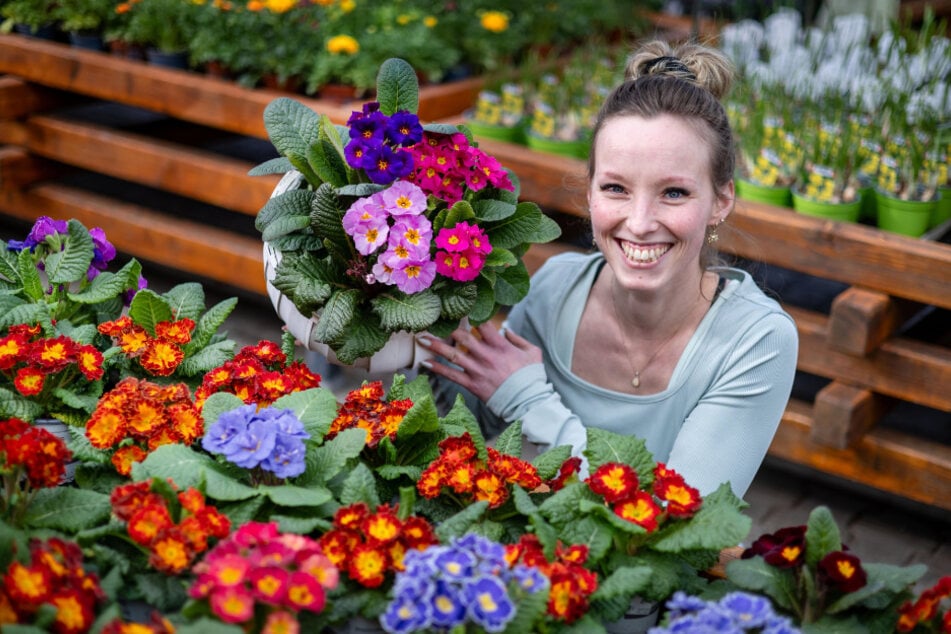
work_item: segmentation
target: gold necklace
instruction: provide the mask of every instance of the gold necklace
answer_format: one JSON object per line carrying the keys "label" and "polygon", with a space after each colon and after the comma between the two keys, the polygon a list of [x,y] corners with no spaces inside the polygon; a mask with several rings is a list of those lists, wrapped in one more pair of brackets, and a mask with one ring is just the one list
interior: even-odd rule
{"label": "gold necklace", "polygon": [[649,358],[640,371],[636,369],[631,358],[628,342],[621,327],[621,323],[620,312],[617,306],[613,283],[610,289],[612,304],[616,318],[617,328],[625,351],[625,355],[630,366],[634,374],[631,380],[631,385],[634,389],[638,389],[640,385],[640,373],[648,368],[650,364],[679,331],[680,327],[690,318],[690,312],[677,329],[674,329],[673,333],[665,340],[660,345]]}

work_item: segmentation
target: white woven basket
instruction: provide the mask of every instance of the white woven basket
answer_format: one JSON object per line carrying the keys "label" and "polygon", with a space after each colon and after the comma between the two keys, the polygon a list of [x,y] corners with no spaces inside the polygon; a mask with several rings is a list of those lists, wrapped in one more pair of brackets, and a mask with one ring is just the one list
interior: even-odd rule
{"label": "white woven basket", "polygon": [[[281,260],[281,253],[265,242],[263,246],[263,256],[267,293],[278,316],[285,324],[288,331],[307,349],[322,355],[331,363],[337,365],[362,368],[372,373],[385,373],[417,368],[421,362],[433,356],[431,352],[417,343],[413,333],[403,331],[393,334],[385,346],[371,357],[359,358],[352,364],[344,364],[338,360],[333,350],[326,344],[316,339],[314,334],[319,315],[306,316],[300,312],[289,298],[278,290],[273,284],[277,266]],[[303,177],[297,170],[286,173],[272,193],[272,198],[285,192],[299,187]]]}

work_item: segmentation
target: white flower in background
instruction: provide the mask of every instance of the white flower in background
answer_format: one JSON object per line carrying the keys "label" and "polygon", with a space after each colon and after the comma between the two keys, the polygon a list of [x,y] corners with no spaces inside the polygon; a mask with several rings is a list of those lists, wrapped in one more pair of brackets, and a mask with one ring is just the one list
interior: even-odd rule
{"label": "white flower in background", "polygon": [[858,45],[863,45],[869,41],[870,33],[870,20],[863,14],[849,14],[835,17],[833,21],[832,38],[840,52]]}
{"label": "white flower in background", "polygon": [[871,114],[880,112],[886,101],[886,89],[881,78],[869,74],[851,76],[848,88],[851,106],[862,113]]}
{"label": "white flower in background", "polygon": [[765,35],[763,26],[760,22],[749,19],[745,19],[733,24],[725,26],[721,33],[720,39],[723,52],[732,59],[739,72],[743,73],[748,65],[758,60]]}
{"label": "white flower in background", "polygon": [[766,44],[772,52],[788,50],[799,40],[802,20],[800,13],[796,9],[782,8],[767,17],[764,21]]}

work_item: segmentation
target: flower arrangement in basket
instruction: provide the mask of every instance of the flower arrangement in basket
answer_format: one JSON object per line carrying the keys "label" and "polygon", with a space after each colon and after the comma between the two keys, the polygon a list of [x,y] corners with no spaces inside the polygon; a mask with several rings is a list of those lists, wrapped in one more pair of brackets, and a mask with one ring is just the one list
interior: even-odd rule
{"label": "flower arrangement in basket", "polygon": [[[279,98],[267,106],[264,116],[268,134],[281,156],[256,167],[251,174],[297,172],[280,185],[255,220],[265,244],[265,266],[275,305],[290,330],[306,346],[324,343],[342,363],[349,364],[380,351],[394,333],[427,331],[445,337],[467,317],[475,325],[489,320],[501,306],[517,303],[528,292],[529,278],[521,257],[531,244],[551,241],[561,233],[557,223],[543,215],[537,204],[518,201],[517,180],[493,158],[477,148],[465,126],[421,125],[417,116],[418,82],[412,67],[403,60],[389,59],[379,70],[376,101],[351,116],[346,128],[337,126],[293,99]],[[306,323],[298,329],[278,304],[286,296]]]}

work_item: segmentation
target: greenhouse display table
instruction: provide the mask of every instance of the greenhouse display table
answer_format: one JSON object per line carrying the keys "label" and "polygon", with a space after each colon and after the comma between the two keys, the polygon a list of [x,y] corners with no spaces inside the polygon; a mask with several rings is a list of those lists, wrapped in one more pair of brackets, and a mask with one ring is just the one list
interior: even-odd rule
{"label": "greenhouse display table", "polygon": [[[266,139],[261,115],[265,106],[282,93],[248,89],[195,73],[165,69],[17,35],[0,35],[0,120],[0,213],[28,224],[42,214],[103,227],[121,252],[255,294],[265,294],[261,244],[252,220],[273,189],[278,177],[248,177],[247,170],[257,162],[206,148],[239,138]],[[757,203],[739,201],[730,223],[735,229],[721,240],[726,250],[747,259],[842,283],[846,289],[836,296],[828,314],[788,305],[800,334],[799,371],[832,381],[817,393],[814,402],[792,399],[770,452],[772,457],[932,506],[951,510],[951,447],[879,422],[896,401],[951,413],[951,352],[946,331],[928,341],[906,337],[900,329],[923,310],[951,311],[951,246],[938,239],[915,240],[866,226],[824,220]],[[565,179],[584,173],[584,161],[544,154],[502,141],[480,140],[481,145],[519,176],[523,196],[568,219],[584,215],[584,194]],[[422,88],[420,116],[425,121],[452,121],[474,101],[482,80],[476,79]],[[107,125],[75,116],[78,104],[119,104],[152,115],[137,125]],[[70,179],[75,169],[136,189],[124,199],[80,186]],[[300,98],[308,107],[343,123],[355,107],[347,104]],[[574,246],[562,243],[531,250],[526,260],[532,271],[551,254]],[[183,200],[202,206],[197,214]]]}

